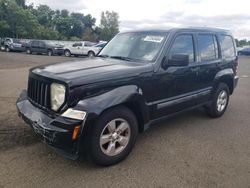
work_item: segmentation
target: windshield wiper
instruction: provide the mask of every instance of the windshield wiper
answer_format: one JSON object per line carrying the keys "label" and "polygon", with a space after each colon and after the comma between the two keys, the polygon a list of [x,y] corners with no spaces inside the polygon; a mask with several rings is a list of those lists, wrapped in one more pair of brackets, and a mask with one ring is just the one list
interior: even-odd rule
{"label": "windshield wiper", "polygon": [[110,56],[110,58],[118,59],[128,61],[133,61],[133,59],[128,57],[118,56]]}

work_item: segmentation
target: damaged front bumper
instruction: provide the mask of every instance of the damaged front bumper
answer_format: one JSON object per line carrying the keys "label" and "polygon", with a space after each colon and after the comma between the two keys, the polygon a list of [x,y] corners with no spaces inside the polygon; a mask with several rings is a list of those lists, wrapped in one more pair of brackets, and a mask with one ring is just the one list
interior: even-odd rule
{"label": "damaged front bumper", "polygon": [[[79,155],[80,135],[82,131],[83,127],[83,121],[66,118],[58,115],[52,115],[48,113],[43,110],[36,107],[28,100],[26,89],[20,95],[18,99],[16,104],[19,116],[21,116],[24,121],[33,129],[36,134],[41,140],[54,148],[58,152],[68,158],[73,159],[77,159]],[[80,125],[80,129],[78,135],[76,139],[73,139],[72,137],[75,127]]]}

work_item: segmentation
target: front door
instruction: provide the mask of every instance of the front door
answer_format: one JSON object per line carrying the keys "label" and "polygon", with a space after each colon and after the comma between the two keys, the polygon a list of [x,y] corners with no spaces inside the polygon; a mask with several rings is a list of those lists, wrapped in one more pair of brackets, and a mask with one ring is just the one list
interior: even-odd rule
{"label": "front door", "polygon": [[39,41],[34,41],[32,42],[31,43],[31,50],[35,52],[40,53],[39,48]]}
{"label": "front door", "polygon": [[39,53],[47,53],[46,45],[45,42],[41,41],[39,43]]}
{"label": "front door", "polygon": [[166,54],[165,59],[169,61],[174,57],[183,55],[188,56],[187,65],[183,66],[175,65],[171,65],[164,68],[161,67],[159,71],[155,74],[155,83],[157,83],[153,86],[155,89],[154,101],[153,119],[176,112],[184,110],[184,109],[195,105],[195,95],[199,89],[198,82],[199,64],[196,57],[194,41],[194,35],[191,33],[183,33],[176,35],[171,43],[171,47]]}
{"label": "front door", "polygon": [[77,55],[83,55],[83,44],[81,43],[76,43],[72,45],[72,48],[71,53]]}

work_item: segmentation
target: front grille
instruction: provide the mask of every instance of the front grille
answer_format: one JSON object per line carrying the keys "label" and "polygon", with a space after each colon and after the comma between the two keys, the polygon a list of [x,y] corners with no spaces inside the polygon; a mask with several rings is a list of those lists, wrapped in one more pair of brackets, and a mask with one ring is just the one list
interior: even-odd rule
{"label": "front grille", "polygon": [[50,84],[43,81],[39,80],[29,77],[28,84],[28,92],[27,92],[29,100],[36,105],[43,108],[49,108],[50,106]]}

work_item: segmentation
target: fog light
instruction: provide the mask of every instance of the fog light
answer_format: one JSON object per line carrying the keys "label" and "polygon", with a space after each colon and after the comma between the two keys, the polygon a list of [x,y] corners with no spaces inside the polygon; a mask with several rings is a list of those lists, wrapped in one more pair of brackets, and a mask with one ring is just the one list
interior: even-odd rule
{"label": "fog light", "polygon": [[75,126],[72,136],[72,140],[76,140],[77,138],[80,127],[80,125],[76,125],[78,126]]}

